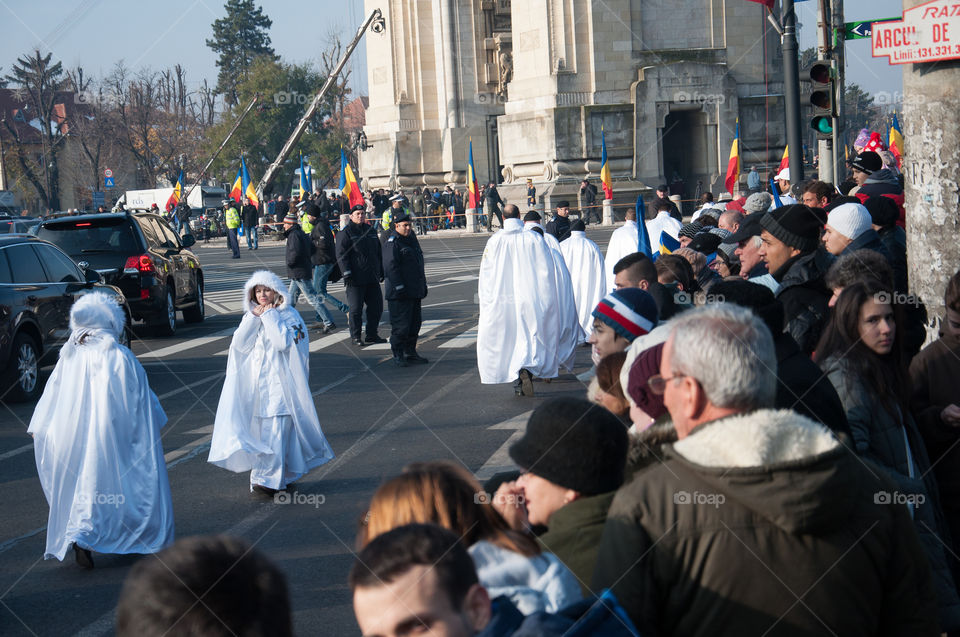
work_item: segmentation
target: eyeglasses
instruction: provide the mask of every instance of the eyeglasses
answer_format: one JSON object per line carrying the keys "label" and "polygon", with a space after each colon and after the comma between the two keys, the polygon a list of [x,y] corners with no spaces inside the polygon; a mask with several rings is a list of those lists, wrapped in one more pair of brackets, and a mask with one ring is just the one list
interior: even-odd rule
{"label": "eyeglasses", "polygon": [[685,374],[675,374],[672,376],[664,378],[659,374],[655,374],[648,379],[647,383],[652,392],[658,395],[664,394],[666,385],[668,381],[689,376]]}

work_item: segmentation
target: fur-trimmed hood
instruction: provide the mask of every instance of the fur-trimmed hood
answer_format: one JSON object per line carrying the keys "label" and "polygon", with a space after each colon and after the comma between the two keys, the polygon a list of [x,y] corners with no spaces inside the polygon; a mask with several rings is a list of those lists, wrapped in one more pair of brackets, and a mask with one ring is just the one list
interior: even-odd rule
{"label": "fur-trimmed hood", "polygon": [[242,302],[245,313],[251,311],[254,305],[250,300],[250,294],[252,289],[259,285],[267,286],[277,292],[281,300],[278,309],[284,309],[289,306],[289,301],[287,291],[287,287],[279,277],[272,272],[265,270],[257,270],[245,284]]}
{"label": "fur-trimmed hood", "polygon": [[110,332],[116,339],[120,339],[126,324],[126,317],[115,296],[104,292],[97,291],[85,294],[73,304],[70,314],[70,327],[73,332],[96,330],[104,330]]}

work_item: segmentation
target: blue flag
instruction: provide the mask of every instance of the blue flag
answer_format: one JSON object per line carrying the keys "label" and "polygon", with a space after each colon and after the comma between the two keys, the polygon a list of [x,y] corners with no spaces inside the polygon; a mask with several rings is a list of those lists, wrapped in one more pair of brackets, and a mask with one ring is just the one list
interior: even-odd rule
{"label": "blue flag", "polygon": [[779,188],[771,177],[770,184],[775,206],[773,207],[778,208],[784,206],[779,195]]}
{"label": "blue flag", "polygon": [[648,257],[652,258],[652,251],[648,234],[645,223],[645,203],[641,195],[638,195],[636,206],[636,216],[638,228],[638,251]]}
{"label": "blue flag", "polygon": [[655,256],[670,254],[681,247],[680,242],[667,232],[661,232],[660,243],[661,245],[659,255]]}

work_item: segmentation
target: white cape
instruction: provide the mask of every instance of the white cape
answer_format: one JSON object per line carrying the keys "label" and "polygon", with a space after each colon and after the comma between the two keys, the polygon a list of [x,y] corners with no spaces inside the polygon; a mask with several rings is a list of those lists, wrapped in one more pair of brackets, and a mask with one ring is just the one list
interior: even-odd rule
{"label": "white cape", "polygon": [[168,421],[155,394],[151,390],[144,370],[128,347],[122,346],[107,329],[88,330],[83,344],[67,343],[34,411],[28,431],[33,435],[38,475],[50,508],[44,557],[62,560],[73,542],[84,548],[106,554],[144,554],[157,552],[174,542],[174,512],[159,431]]}
{"label": "white cape", "polygon": [[660,241],[662,232],[666,232],[675,239],[679,239],[679,232],[682,226],[680,222],[673,218],[668,211],[661,211],[655,218],[646,222],[646,225],[651,246],[652,253],[655,254],[659,253],[661,245]]}
{"label": "white cape", "polygon": [[526,369],[541,379],[557,377],[560,363],[559,347],[561,328],[556,266],[546,243],[534,233],[523,232],[523,222],[518,219],[504,219],[504,228],[487,241],[481,262],[478,289],[480,312],[476,355],[482,384],[494,384],[512,382],[517,379],[520,369]]}
{"label": "white cape", "polygon": [[[245,313],[230,345],[226,374],[215,419],[213,436],[208,461],[234,472],[255,471],[266,487],[280,489],[333,458],[334,454],[322,432],[308,383],[309,369],[309,340],[306,327],[298,313],[290,307],[282,281],[273,273],[258,270],[247,283],[244,295]],[[265,285],[279,292],[284,299],[278,308],[268,310],[259,317],[253,315],[248,292],[257,285]],[[283,417],[290,417],[293,427],[285,427]]]}
{"label": "white cape", "polygon": [[561,244],[561,252],[572,280],[575,302],[580,326],[586,336],[591,335],[593,322],[592,312],[608,291],[603,254],[595,242],[587,238],[584,231],[571,231],[569,238]]}
{"label": "white cape", "polygon": [[[543,239],[549,249],[556,270],[557,276],[560,324],[560,332],[558,345],[561,365],[572,372],[575,363],[576,351],[577,346],[586,341],[586,335],[580,326],[572,278],[571,274],[567,267],[561,248],[562,244],[551,234],[546,232],[540,224],[535,225],[543,231]],[[529,232],[533,231],[534,224],[525,224],[524,231]]]}
{"label": "white cape", "polygon": [[637,222],[632,220],[626,220],[623,226],[615,230],[611,236],[607,248],[605,260],[606,292],[613,291],[614,273],[614,267],[619,260],[628,255],[638,251],[638,229]]}

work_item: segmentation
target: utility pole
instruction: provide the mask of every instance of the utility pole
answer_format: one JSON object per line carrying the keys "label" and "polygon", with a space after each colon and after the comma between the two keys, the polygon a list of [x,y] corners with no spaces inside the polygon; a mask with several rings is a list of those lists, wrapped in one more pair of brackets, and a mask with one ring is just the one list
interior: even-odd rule
{"label": "utility pole", "polygon": [[788,147],[790,148],[789,159],[790,180],[793,185],[803,180],[803,151],[799,97],[799,76],[798,45],[796,35],[796,16],[794,8],[794,0],[782,0],[782,18],[781,22],[783,27],[782,47],[784,70],[785,121]]}
{"label": "utility pole", "polygon": [[[828,0],[818,0],[818,26],[817,31],[818,37],[817,58],[824,60],[831,60],[831,67],[836,73],[836,66],[833,62],[832,31],[831,15],[828,5]],[[836,184],[834,154],[836,135],[836,118],[832,118],[832,126],[834,139],[822,140],[817,141],[819,162],[818,171],[818,179]]]}
{"label": "utility pole", "polygon": [[833,141],[834,185],[838,186],[846,175],[845,159],[842,155],[845,144],[845,37],[842,33],[844,25],[844,11],[843,0],[832,0],[831,15],[833,28],[831,32],[833,51],[832,62],[837,74],[836,89],[837,93],[835,97],[837,117],[833,120]]}

